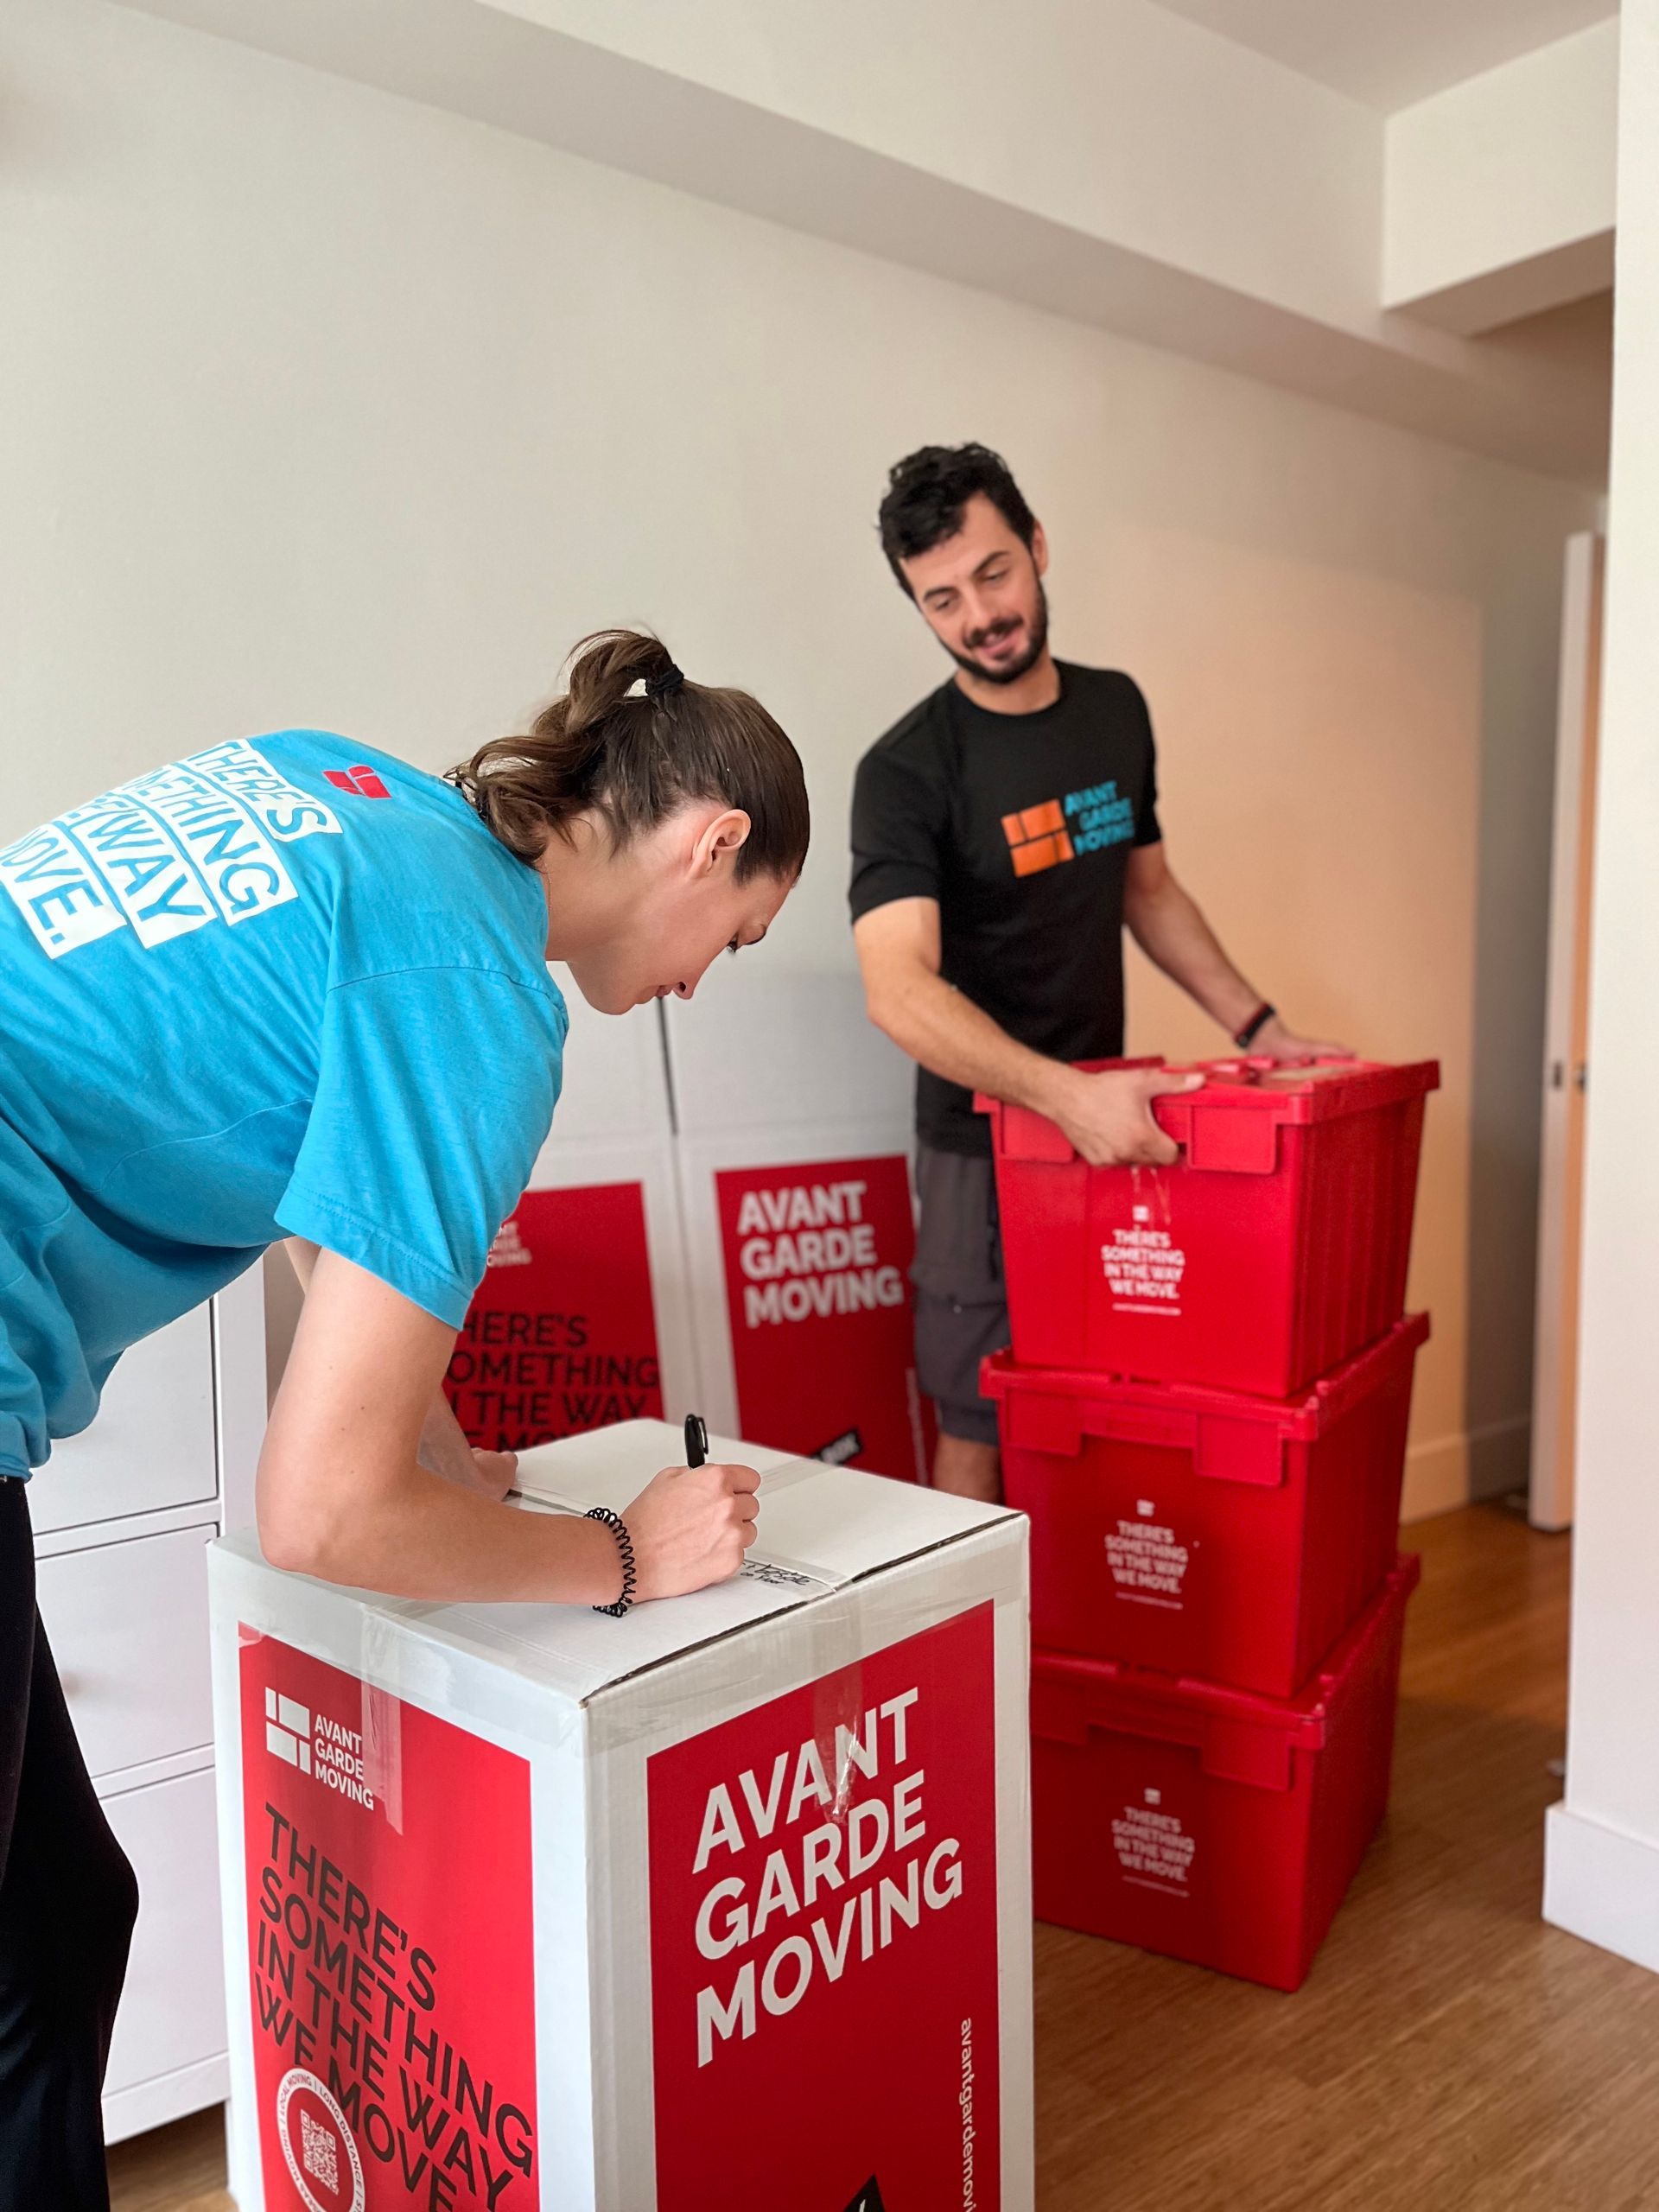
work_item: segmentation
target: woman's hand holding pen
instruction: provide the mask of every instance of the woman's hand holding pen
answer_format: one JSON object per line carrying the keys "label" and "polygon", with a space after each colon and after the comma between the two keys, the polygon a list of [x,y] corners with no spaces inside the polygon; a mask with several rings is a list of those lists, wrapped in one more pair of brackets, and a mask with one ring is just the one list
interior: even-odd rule
{"label": "woman's hand holding pen", "polygon": [[686,1594],[734,1574],[757,1532],[759,1473],[741,1465],[712,1463],[697,1466],[670,1467],[659,1472],[622,1516],[632,1543],[636,1565],[636,1599],[642,1600]]}

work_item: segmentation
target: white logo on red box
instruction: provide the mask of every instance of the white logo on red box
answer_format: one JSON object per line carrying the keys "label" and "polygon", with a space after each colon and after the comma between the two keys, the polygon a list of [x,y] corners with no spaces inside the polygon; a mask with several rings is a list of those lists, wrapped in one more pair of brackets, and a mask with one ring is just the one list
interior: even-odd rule
{"label": "white logo on red box", "polygon": [[309,1708],[268,1687],[265,1691],[266,1746],[269,1752],[330,1789],[372,1811],[376,1802],[367,1782],[362,1734],[327,1715],[312,1713]]}
{"label": "white logo on red box", "polygon": [[1102,1261],[1116,1309],[1179,1318],[1187,1255],[1176,1244],[1169,1230],[1151,1226],[1150,1209],[1137,1205],[1133,1211],[1133,1226],[1112,1230],[1110,1242],[1102,1247]]}
{"label": "white logo on red box", "polygon": [[849,1179],[749,1190],[743,1195],[737,1217],[738,1260],[744,1281],[744,1319],[747,1328],[900,1306],[906,1299],[904,1279],[899,1268],[880,1258],[875,1224],[866,1217],[867,1179]]}
{"label": "white logo on red box", "polygon": [[1129,1602],[1147,1604],[1170,1610],[1184,1609],[1184,1584],[1191,1561],[1191,1548],[1179,1539],[1173,1528],[1147,1518],[1154,1510],[1152,1501],[1137,1501],[1137,1518],[1119,1518],[1105,1535],[1104,1545],[1116,1597]]}
{"label": "white logo on red box", "polygon": [[1114,1846],[1124,1878],[1138,1885],[1185,1894],[1188,1887],[1197,1844],[1177,1815],[1162,1811],[1162,1792],[1150,1786],[1143,1791],[1144,1803],[1127,1805],[1111,1824]]}

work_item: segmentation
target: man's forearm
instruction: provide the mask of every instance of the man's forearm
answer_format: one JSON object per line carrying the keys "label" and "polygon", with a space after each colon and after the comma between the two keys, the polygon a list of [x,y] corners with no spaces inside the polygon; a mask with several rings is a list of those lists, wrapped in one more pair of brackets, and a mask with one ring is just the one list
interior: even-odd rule
{"label": "man's forearm", "polygon": [[1260,995],[1232,964],[1198,905],[1172,877],[1155,893],[1128,901],[1125,918],[1133,937],[1147,957],[1200,1005],[1231,1037],[1243,1028],[1262,1001]]}
{"label": "man's forearm", "polygon": [[1054,1109],[1071,1071],[1066,1066],[1016,1042],[990,1017],[937,975],[919,969],[889,985],[871,1000],[871,1016],[906,1053],[937,1076],[969,1089],[1046,1112]]}

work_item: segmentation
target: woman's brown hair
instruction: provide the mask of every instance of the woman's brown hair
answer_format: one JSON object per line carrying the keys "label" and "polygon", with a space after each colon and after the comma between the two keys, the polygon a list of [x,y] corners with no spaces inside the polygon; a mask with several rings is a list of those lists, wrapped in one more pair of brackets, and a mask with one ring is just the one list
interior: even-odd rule
{"label": "woman's brown hair", "polygon": [[621,629],[593,633],[575,647],[564,694],[537,714],[526,734],[491,741],[449,775],[495,836],[523,861],[534,864],[551,834],[567,836],[572,818],[589,810],[601,818],[619,850],[689,803],[702,801],[740,809],[750,817],[750,835],[735,856],[735,878],[740,883],[764,874],[792,882],[804,862],[810,831],[802,763],[790,739],[756,700],[741,690],[700,685],[685,679],[658,639]]}

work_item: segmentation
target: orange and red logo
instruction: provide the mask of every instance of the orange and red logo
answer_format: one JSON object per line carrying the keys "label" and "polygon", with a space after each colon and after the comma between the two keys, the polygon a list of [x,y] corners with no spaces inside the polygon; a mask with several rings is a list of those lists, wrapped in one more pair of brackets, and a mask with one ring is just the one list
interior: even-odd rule
{"label": "orange and red logo", "polygon": [[327,779],[338,789],[372,799],[387,799],[391,795],[382,779],[369,766],[359,764],[346,771],[327,769],[323,772]]}
{"label": "orange and red logo", "polygon": [[1010,849],[1014,874],[1021,878],[1074,858],[1074,849],[1059,802],[1052,800],[1002,817],[1001,825]]}

